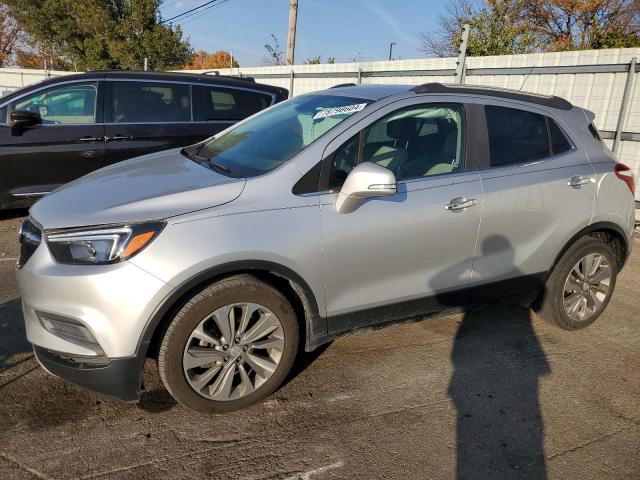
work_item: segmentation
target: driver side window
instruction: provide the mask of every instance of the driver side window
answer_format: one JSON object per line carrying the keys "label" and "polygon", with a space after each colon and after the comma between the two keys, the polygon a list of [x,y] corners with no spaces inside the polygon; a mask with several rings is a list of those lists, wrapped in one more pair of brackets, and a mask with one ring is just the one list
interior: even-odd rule
{"label": "driver side window", "polygon": [[12,110],[26,110],[40,114],[43,124],[95,124],[96,118],[97,82],[88,82],[86,83],[73,83],[38,91],[33,94],[15,101],[12,105]]}
{"label": "driver side window", "polygon": [[342,145],[333,155],[329,187],[334,190],[339,189],[350,172],[357,164],[364,162],[373,162],[391,170],[399,181],[461,171],[464,166],[464,110],[461,104],[427,104],[400,109],[380,119]]}

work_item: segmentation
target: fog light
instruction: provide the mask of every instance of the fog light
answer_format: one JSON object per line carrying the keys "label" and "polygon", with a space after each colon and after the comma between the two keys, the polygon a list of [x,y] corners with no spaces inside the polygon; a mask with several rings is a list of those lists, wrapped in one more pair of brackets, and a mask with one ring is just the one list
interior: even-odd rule
{"label": "fog light", "polygon": [[86,326],[76,320],[47,313],[37,312],[40,321],[42,325],[47,331],[56,336],[93,351],[98,355],[103,355],[103,352],[94,336]]}

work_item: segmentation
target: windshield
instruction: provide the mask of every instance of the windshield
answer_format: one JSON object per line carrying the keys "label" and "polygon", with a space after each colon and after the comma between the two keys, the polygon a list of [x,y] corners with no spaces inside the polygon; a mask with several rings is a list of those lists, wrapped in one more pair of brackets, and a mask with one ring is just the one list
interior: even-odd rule
{"label": "windshield", "polygon": [[219,137],[208,140],[191,157],[232,177],[250,177],[267,173],[286,162],[328,131],[353,114],[364,109],[372,101],[366,99],[325,95],[305,95],[276,105]]}

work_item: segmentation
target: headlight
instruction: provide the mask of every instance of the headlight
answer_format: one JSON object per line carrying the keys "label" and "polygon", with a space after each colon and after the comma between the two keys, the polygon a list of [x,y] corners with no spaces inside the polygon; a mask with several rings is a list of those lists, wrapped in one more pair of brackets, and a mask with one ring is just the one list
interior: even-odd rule
{"label": "headlight", "polygon": [[113,225],[80,229],[53,230],[45,231],[46,242],[52,255],[57,262],[65,264],[74,264],[91,265],[116,263],[132,257],[150,243],[160,232],[165,226],[165,222],[155,222],[130,225]]}

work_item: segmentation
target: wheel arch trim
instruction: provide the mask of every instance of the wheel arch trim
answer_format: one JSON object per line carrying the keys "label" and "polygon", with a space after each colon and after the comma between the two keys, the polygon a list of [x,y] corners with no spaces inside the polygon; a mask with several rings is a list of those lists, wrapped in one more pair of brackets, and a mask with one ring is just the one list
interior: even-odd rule
{"label": "wheel arch trim", "polygon": [[184,281],[171,292],[154,311],[145,324],[136,349],[136,356],[145,357],[156,332],[164,323],[166,316],[176,308],[188,293],[213,280],[227,277],[234,274],[257,272],[267,272],[288,281],[294,293],[299,297],[304,311],[305,331],[305,347],[308,351],[312,349],[314,337],[326,335],[326,319],[320,316],[316,297],[304,278],[293,270],[278,263],[262,260],[241,260],[226,263],[204,270]]}
{"label": "wheel arch trim", "polygon": [[620,226],[612,222],[604,221],[593,223],[575,233],[564,245],[558,254],[557,254],[547,275],[547,280],[562,257],[571,246],[580,238],[590,233],[600,231],[613,231],[621,240],[625,249],[624,256],[621,260],[619,267],[620,270],[626,262],[630,253],[629,243],[629,239]]}

